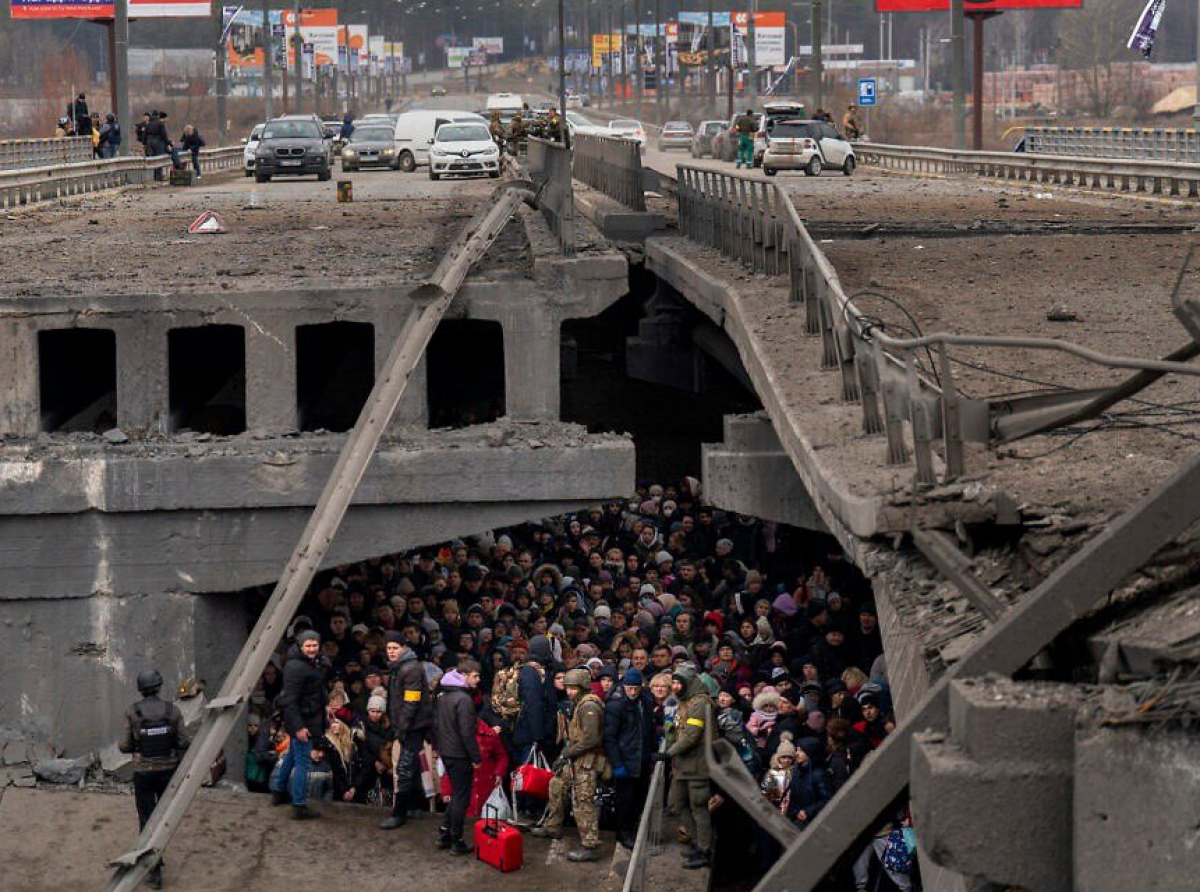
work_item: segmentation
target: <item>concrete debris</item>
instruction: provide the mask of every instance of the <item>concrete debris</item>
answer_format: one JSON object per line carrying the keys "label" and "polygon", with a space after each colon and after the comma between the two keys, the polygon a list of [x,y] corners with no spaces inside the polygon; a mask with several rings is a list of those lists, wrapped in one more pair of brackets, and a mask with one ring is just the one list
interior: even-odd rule
{"label": "concrete debris", "polygon": [[98,755],[100,767],[105,774],[115,779],[125,782],[132,781],[133,773],[133,759],[131,754],[121,753],[115,742],[100,751]]}
{"label": "concrete debris", "polygon": [[1079,321],[1078,315],[1065,305],[1057,305],[1046,312],[1046,320],[1054,322],[1072,322]]}
{"label": "concrete debris", "polygon": [[118,428],[113,428],[104,432],[103,436],[106,441],[112,444],[121,444],[129,442],[130,438],[125,432]]}
{"label": "concrete debris", "polygon": [[37,761],[33,766],[33,772],[36,777],[49,783],[69,785],[77,785],[84,779],[87,769],[92,765],[92,755],[86,755],[73,760],[60,758]]}

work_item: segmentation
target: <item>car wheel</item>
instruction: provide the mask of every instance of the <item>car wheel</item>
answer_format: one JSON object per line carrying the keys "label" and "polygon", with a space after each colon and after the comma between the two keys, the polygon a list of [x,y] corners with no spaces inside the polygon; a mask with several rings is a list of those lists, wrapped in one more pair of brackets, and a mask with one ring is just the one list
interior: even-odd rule
{"label": "car wheel", "polygon": [[269,182],[270,176],[266,174],[259,172],[255,172],[254,176],[256,183],[262,183]]}
{"label": "car wheel", "polygon": [[398,163],[399,169],[407,173],[413,172],[417,167],[414,156],[409,152],[405,151],[400,156]]}
{"label": "car wheel", "polygon": [[488,173],[489,177],[494,179],[500,176],[500,171],[492,171]]}
{"label": "car wheel", "polygon": [[247,178],[254,176],[254,172],[252,170],[248,169],[244,169],[244,176]]}
{"label": "car wheel", "polygon": [[326,170],[318,172],[318,181],[323,182],[331,180],[332,176],[332,172],[329,170]]}
{"label": "car wheel", "polygon": [[821,158],[814,154],[804,168],[805,175],[811,177],[818,176],[822,170],[822,165]]}
{"label": "car wheel", "polygon": [[775,176],[777,171],[773,168],[768,167],[764,166],[763,171],[766,176],[771,177]]}
{"label": "car wheel", "polygon": [[439,174],[435,173],[431,170],[429,173],[429,179],[433,181],[437,181],[441,178]]}
{"label": "car wheel", "polygon": [[348,165],[343,162],[342,167],[342,172],[345,173],[353,172],[357,169],[352,165]]}
{"label": "car wheel", "polygon": [[856,162],[854,156],[847,156],[843,164],[842,171],[844,175],[848,177],[852,175],[856,166]]}

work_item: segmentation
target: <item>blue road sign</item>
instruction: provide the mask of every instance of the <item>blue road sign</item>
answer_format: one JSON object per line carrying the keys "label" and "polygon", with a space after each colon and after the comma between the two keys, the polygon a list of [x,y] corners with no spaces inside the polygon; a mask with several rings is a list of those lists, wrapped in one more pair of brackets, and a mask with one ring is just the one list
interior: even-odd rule
{"label": "blue road sign", "polygon": [[858,105],[863,106],[873,106],[877,104],[876,82],[876,78],[858,78]]}

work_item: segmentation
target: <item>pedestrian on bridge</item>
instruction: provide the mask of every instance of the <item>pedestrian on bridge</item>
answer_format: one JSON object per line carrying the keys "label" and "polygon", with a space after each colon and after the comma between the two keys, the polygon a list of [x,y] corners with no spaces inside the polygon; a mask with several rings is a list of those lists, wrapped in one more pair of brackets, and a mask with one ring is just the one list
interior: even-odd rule
{"label": "pedestrian on bridge", "polygon": [[194,125],[189,124],[184,127],[180,140],[181,147],[190,153],[195,176],[197,180],[201,178],[200,157],[200,149],[207,144]]}
{"label": "pedestrian on bridge", "polygon": [[100,154],[101,158],[107,159],[116,157],[119,153],[122,137],[121,130],[114,113],[110,112],[106,116],[106,120],[100,131]]}
{"label": "pedestrian on bridge", "polygon": [[736,168],[753,168],[753,162],[754,136],[758,128],[758,122],[752,110],[748,108],[743,115],[739,116],[735,123],[735,130],[738,135],[738,143]]}

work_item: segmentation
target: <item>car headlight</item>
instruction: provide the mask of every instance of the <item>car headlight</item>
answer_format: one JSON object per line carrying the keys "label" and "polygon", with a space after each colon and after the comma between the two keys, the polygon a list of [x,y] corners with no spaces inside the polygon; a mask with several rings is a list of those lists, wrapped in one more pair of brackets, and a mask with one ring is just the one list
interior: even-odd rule
{"label": "car headlight", "polygon": [[356,151],[354,149],[347,146],[348,147],[343,148],[342,153],[343,157],[349,156],[352,157],[356,155]]}
{"label": "car headlight", "polygon": [[386,148],[381,151],[382,155],[386,157],[394,155],[394,148]]}
{"label": "car headlight", "polygon": [[446,157],[448,153],[443,150],[435,148],[431,150],[431,155],[438,157]]}

